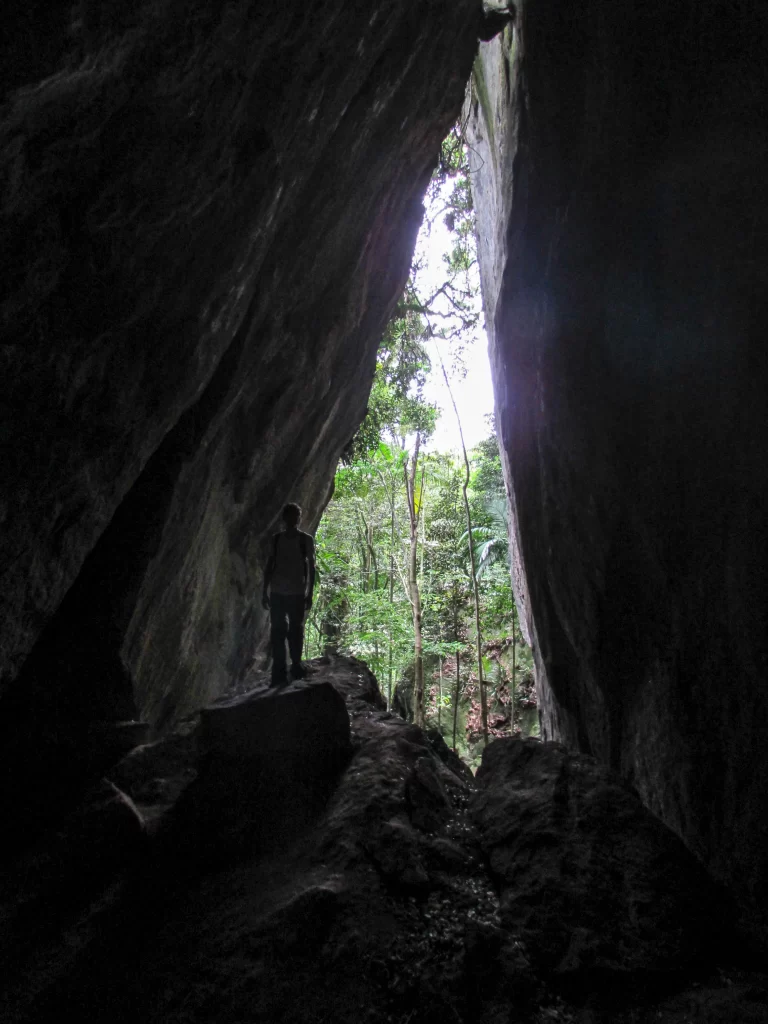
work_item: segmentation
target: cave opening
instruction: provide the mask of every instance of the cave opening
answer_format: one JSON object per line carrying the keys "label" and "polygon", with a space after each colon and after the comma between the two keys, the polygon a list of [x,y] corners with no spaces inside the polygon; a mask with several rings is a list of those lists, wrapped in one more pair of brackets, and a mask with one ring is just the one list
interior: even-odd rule
{"label": "cave opening", "polygon": [[[305,630],[305,657],[344,653],[363,659],[378,678],[388,705],[408,720],[438,731],[448,745],[475,769],[490,738],[539,735],[532,655],[521,629],[510,583],[509,530],[504,481],[493,414],[493,390],[481,299],[472,180],[481,160],[466,136],[474,90],[468,85],[463,115],[442,143],[440,158],[424,197],[425,210],[405,290],[381,341],[366,418],[343,455],[335,476],[334,495],[325,510],[315,537],[319,581]],[[463,483],[467,484],[467,503],[462,502]]]}
{"label": "cave opening", "polygon": [[[0,890],[4,1009],[17,1024],[46,1024],[77,1004],[95,1021],[251,1020],[305,1024],[328,1018],[386,1024],[521,1021],[765,1020],[768,892],[767,628],[766,421],[768,24],[759,0],[716,7],[686,0],[566,5],[523,0],[488,20],[474,0],[297,4],[193,1],[114,10],[110,4],[35,5],[3,38],[0,175],[3,185],[0,310],[2,803],[8,832]],[[500,446],[473,446],[466,527],[461,461],[377,438],[377,464],[351,442],[375,397],[381,337],[404,291],[434,157],[466,101],[464,119],[475,159],[472,186]],[[258,583],[283,502],[298,500],[314,533],[340,456],[336,522],[324,521],[327,592],[306,637],[317,670],[307,683],[248,699],[256,638],[266,629]],[[426,729],[409,720],[410,654],[411,564],[420,589]],[[471,576],[480,578],[486,615],[507,625],[472,658]],[[409,317],[423,317],[434,336],[443,317],[402,309],[408,358],[389,367],[421,373]],[[498,728],[473,779],[454,751],[477,763],[471,737]],[[503,697],[483,707],[481,677]],[[498,552],[511,536],[511,579]]]}

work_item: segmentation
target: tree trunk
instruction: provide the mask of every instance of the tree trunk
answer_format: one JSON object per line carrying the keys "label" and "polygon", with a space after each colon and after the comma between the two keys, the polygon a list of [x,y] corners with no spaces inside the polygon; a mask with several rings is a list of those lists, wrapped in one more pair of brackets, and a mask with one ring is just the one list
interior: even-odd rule
{"label": "tree trunk", "polygon": [[439,679],[438,694],[437,719],[438,731],[441,732],[441,713],[443,689],[443,659],[441,654],[439,657]]}
{"label": "tree trunk", "polygon": [[419,513],[416,507],[415,485],[416,481],[420,443],[420,435],[417,431],[416,441],[409,474],[407,462],[403,465],[410,524],[410,545],[408,567],[409,596],[412,609],[414,632],[414,688],[413,715],[414,725],[424,728],[424,690],[423,667],[423,647],[421,623],[421,601],[418,580],[418,535]]}
{"label": "tree trunk", "polygon": [[[426,534],[426,517],[423,513],[424,509],[424,482],[425,468],[422,464],[421,483],[421,496],[420,509],[421,531],[420,566],[420,575],[423,582],[424,579],[424,562]],[[430,588],[427,587],[427,594]]]}
{"label": "tree trunk", "polygon": [[470,554],[470,561],[473,589],[477,650],[478,678],[481,706],[482,725],[484,745],[488,744],[488,712],[486,686],[483,673],[479,591],[477,583],[474,550],[472,543],[472,527],[471,515],[467,492],[470,473],[468,459],[464,448],[464,455],[466,466],[466,476],[463,488]]}
{"label": "tree trunk", "polygon": [[365,593],[371,590],[370,581],[371,572],[373,572],[373,589],[377,590],[379,585],[378,564],[375,549],[373,543],[373,538],[374,530],[373,525],[368,523],[362,510],[358,510],[363,524],[363,530],[360,534],[362,544],[365,550],[365,577],[363,589]]}
{"label": "tree trunk", "polygon": [[[387,708],[391,711],[392,703],[393,673],[393,627],[392,623],[393,615],[395,566],[394,561],[395,539],[395,492],[394,481],[390,474],[390,486],[389,490],[390,506],[390,535],[388,595],[389,611],[388,636],[388,675],[387,698]],[[378,474],[386,493],[387,485],[384,476],[379,469]]]}
{"label": "tree trunk", "polygon": [[514,736],[514,706],[516,687],[516,607],[513,600],[512,625],[513,625],[512,636],[512,659],[511,682],[510,713],[510,733]]}
{"label": "tree trunk", "polygon": [[341,624],[338,616],[333,616],[333,612],[327,608],[321,621],[321,629],[323,654],[338,654],[341,635]]}
{"label": "tree trunk", "polygon": [[393,629],[392,620],[393,614],[394,572],[394,487],[392,491],[391,513],[390,552],[389,583],[389,625],[388,684],[388,695],[387,704],[388,710],[391,710],[392,702],[393,660],[393,638],[392,633]]}
{"label": "tree trunk", "polygon": [[488,745],[488,712],[486,686],[483,673],[479,591],[477,582],[474,549],[472,541],[472,526],[471,513],[468,498],[468,488],[470,477],[470,466],[463,434],[461,421],[446,371],[441,359],[441,366],[447,389],[456,415],[465,466],[465,475],[462,485],[462,490],[464,501],[469,548],[474,604],[477,650],[478,677],[481,707],[481,712],[484,747]]}
{"label": "tree trunk", "polygon": [[457,727],[458,711],[460,696],[460,653],[457,649],[456,654],[456,677],[455,694],[453,710],[453,732],[452,747],[455,753],[458,753],[457,748]]}

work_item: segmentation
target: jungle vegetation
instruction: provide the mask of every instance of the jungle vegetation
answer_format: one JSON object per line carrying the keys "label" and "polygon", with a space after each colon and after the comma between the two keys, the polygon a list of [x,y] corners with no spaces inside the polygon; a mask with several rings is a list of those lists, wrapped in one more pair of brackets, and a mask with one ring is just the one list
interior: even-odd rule
{"label": "jungle vegetation", "polygon": [[[423,252],[415,261],[406,290],[382,340],[367,415],[337,469],[334,494],[317,531],[318,584],[306,632],[306,656],[313,657],[326,652],[350,653],[366,661],[377,677],[388,705],[419,725],[439,730],[450,747],[475,765],[486,742],[497,736],[538,732],[532,658],[521,631],[511,589],[505,495],[497,438],[491,421],[486,439],[469,450],[454,452],[437,452],[429,444],[439,411],[423,394],[431,373],[443,374],[451,394],[460,385],[464,352],[481,319],[467,150],[459,125],[443,143],[441,158],[426,199],[426,231],[441,217],[451,236],[439,276],[423,274]],[[437,338],[437,367],[432,365],[426,342]]]}

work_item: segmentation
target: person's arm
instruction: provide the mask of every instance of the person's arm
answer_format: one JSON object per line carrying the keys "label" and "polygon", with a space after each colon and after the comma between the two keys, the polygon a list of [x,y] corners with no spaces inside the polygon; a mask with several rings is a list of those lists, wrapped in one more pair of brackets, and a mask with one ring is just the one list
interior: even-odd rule
{"label": "person's arm", "polygon": [[312,607],[314,585],[315,585],[316,568],[315,561],[315,550],[314,541],[312,537],[308,535],[308,548],[307,552],[308,572],[308,587],[305,599],[305,609],[308,610]]}
{"label": "person's arm", "polygon": [[272,550],[265,569],[263,582],[262,605],[263,609],[269,609],[270,605],[269,589],[275,566],[274,547],[273,542]]}

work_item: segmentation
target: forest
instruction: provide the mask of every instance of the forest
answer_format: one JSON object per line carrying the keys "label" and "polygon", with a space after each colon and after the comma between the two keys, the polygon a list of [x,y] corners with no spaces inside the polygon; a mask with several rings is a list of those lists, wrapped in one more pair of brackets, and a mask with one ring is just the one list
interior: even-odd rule
{"label": "forest", "polygon": [[[445,141],[425,202],[426,213],[407,288],[382,340],[366,418],[344,454],[336,474],[334,493],[316,533],[318,580],[304,640],[308,659],[327,653],[348,653],[366,661],[376,676],[389,707],[422,727],[438,730],[448,745],[475,768],[488,741],[503,735],[537,735],[538,720],[531,653],[521,631],[511,587],[506,498],[493,416],[487,416],[487,438],[467,448],[455,396],[461,389],[467,363],[484,343],[469,176],[471,157],[459,124]],[[440,410],[426,395],[433,375],[441,374],[452,408],[441,414],[456,416],[461,450],[441,452],[432,442]],[[437,254],[430,240],[439,224],[448,249]]]}

